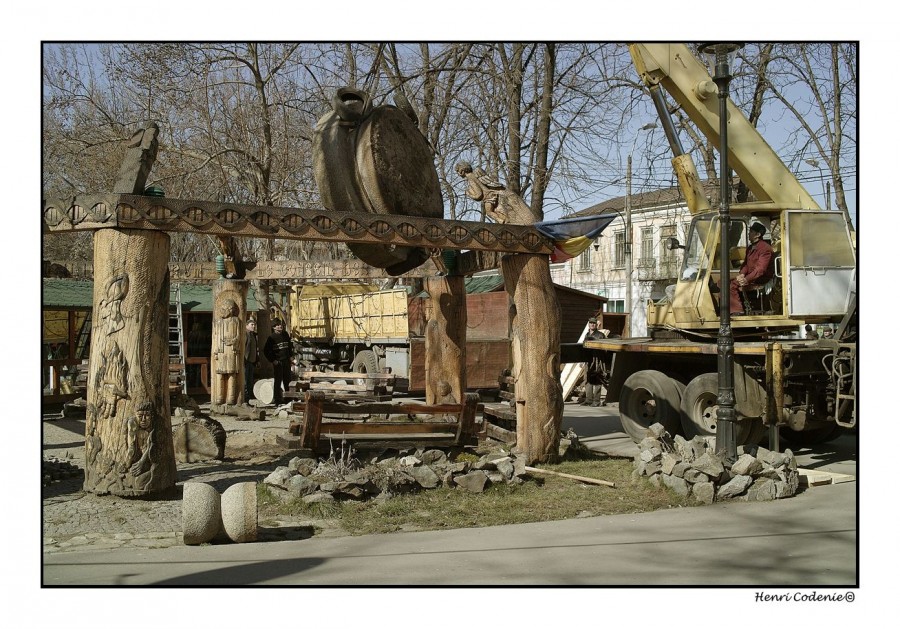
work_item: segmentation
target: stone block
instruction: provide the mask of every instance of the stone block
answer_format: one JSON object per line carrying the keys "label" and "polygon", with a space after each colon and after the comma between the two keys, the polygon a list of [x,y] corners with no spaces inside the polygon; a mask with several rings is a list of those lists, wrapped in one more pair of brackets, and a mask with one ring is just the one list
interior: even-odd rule
{"label": "stone block", "polygon": [[640,455],[640,459],[645,462],[655,461],[661,459],[662,452],[660,448],[656,447],[653,447],[649,449],[642,449]]}
{"label": "stone block", "polygon": [[473,493],[479,493],[483,492],[489,480],[487,475],[482,470],[475,470],[467,474],[457,476],[453,479],[457,487]]}
{"label": "stone block", "polygon": [[421,456],[422,464],[429,465],[436,463],[442,463],[447,461],[447,455],[444,451],[436,449],[430,449],[424,451]]}
{"label": "stone block", "polygon": [[748,500],[753,501],[770,501],[776,499],[776,493],[775,480],[760,478],[753,482],[747,491]]}
{"label": "stone block", "polygon": [[753,481],[752,477],[745,475],[740,475],[733,478],[725,484],[719,487],[716,496],[716,500],[723,500],[733,498],[745,492]]}
{"label": "stone block", "polygon": [[667,433],[665,427],[661,424],[657,422],[653,424],[649,427],[649,432],[650,436],[657,439],[662,440]]}
{"label": "stone block", "polygon": [[431,467],[427,465],[420,465],[409,469],[408,472],[416,481],[421,487],[428,489],[437,487],[440,481],[440,479]]}
{"label": "stone block", "polygon": [[763,463],[753,456],[749,454],[741,454],[731,467],[731,472],[735,475],[748,475],[752,476],[759,473],[763,468]]}
{"label": "stone block", "polygon": [[661,478],[664,485],[674,491],[678,494],[684,496],[690,495],[691,489],[689,484],[682,478],[671,475],[662,474]]}
{"label": "stone block", "polygon": [[644,464],[643,474],[647,476],[651,476],[661,472],[661,465],[659,461],[653,461]]}
{"label": "stone block", "polygon": [[302,457],[293,457],[288,463],[288,469],[299,474],[306,476],[310,475],[316,468],[318,464],[317,459]]}
{"label": "stone block", "polygon": [[704,481],[695,483],[692,487],[692,494],[696,501],[705,504],[711,504],[714,502],[715,494],[715,485],[711,482]]}
{"label": "stone block", "polygon": [[640,450],[649,450],[653,448],[660,449],[661,451],[661,443],[658,438],[652,437],[646,437],[640,441],[638,445]]}
{"label": "stone block", "polygon": [[675,454],[671,453],[663,453],[661,457],[661,469],[662,473],[667,474],[672,474],[672,470],[676,464],[680,462],[680,457]]}
{"label": "stone block", "polygon": [[661,476],[660,472],[652,475],[647,478],[650,484],[657,488],[662,486]]}
{"label": "stone block", "polygon": [[221,499],[221,513],[223,528],[228,538],[237,543],[256,542],[258,533],[258,519],[256,482],[242,482],[231,486],[223,492]]}
{"label": "stone block", "polygon": [[305,476],[297,474],[299,475],[294,476],[288,481],[287,488],[291,495],[296,496],[304,496],[312,494],[319,489],[319,483]]}
{"label": "stone block", "polygon": [[278,486],[287,489],[288,483],[293,475],[297,474],[286,466],[279,466],[265,478],[263,482],[267,484]]}
{"label": "stone block", "polygon": [[683,478],[687,470],[691,469],[689,464],[683,462],[679,462],[673,467],[671,471],[671,475],[678,477]]}
{"label": "stone block", "polygon": [[509,480],[515,476],[515,466],[513,460],[509,457],[505,457],[496,461],[495,460],[496,470],[504,476],[505,480]]}
{"label": "stone block", "polygon": [[183,487],[182,510],[182,527],[184,543],[188,545],[202,544],[211,541],[222,528],[221,501],[218,492],[210,484],[195,482],[185,482]]}
{"label": "stone block", "polygon": [[710,480],[709,476],[700,471],[693,468],[688,468],[684,473],[682,477],[689,483],[699,483],[711,481]]}
{"label": "stone block", "polygon": [[725,469],[721,459],[713,453],[705,452],[693,461],[692,467],[697,470],[706,474],[712,478],[716,479],[723,473]]}
{"label": "stone block", "polygon": [[326,503],[334,502],[335,498],[329,493],[321,491],[319,491],[312,494],[303,497],[302,501],[307,504]]}

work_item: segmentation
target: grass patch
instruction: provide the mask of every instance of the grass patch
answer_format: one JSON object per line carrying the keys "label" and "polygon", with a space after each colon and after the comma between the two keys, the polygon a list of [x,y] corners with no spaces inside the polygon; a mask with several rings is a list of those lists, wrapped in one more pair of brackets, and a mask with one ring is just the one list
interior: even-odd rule
{"label": "grass patch", "polygon": [[518,485],[494,484],[478,495],[454,488],[441,488],[397,496],[381,503],[370,500],[307,504],[298,499],[281,503],[275,496],[263,496],[267,489],[260,489],[260,507],[265,503],[267,515],[286,515],[305,518],[334,520],[349,534],[358,535],[393,532],[403,530],[432,530],[465,528],[568,519],[577,517],[645,512],[669,508],[695,505],[696,501],[678,495],[664,487],[655,487],[644,479],[632,483],[633,462],[629,459],[611,459],[599,457],[539,466],[543,469],[615,482],[616,488],[588,485],[569,479],[548,475],[534,476],[524,483]]}

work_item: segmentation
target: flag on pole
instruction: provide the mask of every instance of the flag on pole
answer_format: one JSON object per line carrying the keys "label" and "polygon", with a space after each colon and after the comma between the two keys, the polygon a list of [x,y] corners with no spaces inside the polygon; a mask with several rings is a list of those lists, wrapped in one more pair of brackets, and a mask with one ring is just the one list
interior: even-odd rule
{"label": "flag on pole", "polygon": [[616,218],[616,214],[605,214],[587,217],[538,222],[533,225],[540,233],[554,241],[554,252],[551,256],[551,262],[562,262],[580,254],[590,246],[598,235]]}

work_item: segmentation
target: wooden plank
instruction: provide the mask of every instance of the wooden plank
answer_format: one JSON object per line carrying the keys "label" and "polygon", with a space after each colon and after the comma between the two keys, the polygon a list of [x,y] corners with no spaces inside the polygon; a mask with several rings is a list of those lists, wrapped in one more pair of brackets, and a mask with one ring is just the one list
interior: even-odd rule
{"label": "wooden plank", "polygon": [[515,432],[497,426],[489,422],[485,422],[483,430],[485,435],[488,437],[501,441],[510,445],[515,445],[517,437]]}
{"label": "wooden plank", "polygon": [[376,434],[391,435],[429,434],[438,433],[455,435],[459,426],[458,422],[439,423],[410,421],[410,422],[321,422],[320,427],[320,434],[372,435]]}
{"label": "wooden plank", "polygon": [[379,381],[387,381],[394,380],[396,376],[393,374],[384,374],[351,372],[329,372],[305,371],[301,374],[300,378],[304,380],[336,380],[363,379]]}
{"label": "wooden plank", "polygon": [[527,466],[523,469],[528,472],[553,475],[586,483],[611,487],[615,487],[615,483],[603,480],[568,474]]}
{"label": "wooden plank", "polygon": [[815,470],[802,468],[798,468],[800,486],[811,487],[834,484],[838,484],[846,482],[852,482],[856,480],[855,476],[846,474],[836,473],[820,470]]}

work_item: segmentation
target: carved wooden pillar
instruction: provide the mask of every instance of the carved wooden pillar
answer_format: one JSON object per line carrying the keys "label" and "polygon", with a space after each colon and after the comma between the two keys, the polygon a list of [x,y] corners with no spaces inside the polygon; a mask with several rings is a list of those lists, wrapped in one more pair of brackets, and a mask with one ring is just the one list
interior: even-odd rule
{"label": "carved wooden pillar", "polygon": [[168,267],[170,240],[167,233],[139,230],[101,229],[94,235],[94,285],[92,330],[87,398],[84,489],[92,493],[125,496],[143,496],[173,489],[177,480],[171,425],[168,376],[168,315],[170,295]]}
{"label": "carved wooden pillar", "polygon": [[517,448],[524,456],[528,464],[557,460],[563,411],[562,387],[560,381],[560,309],[550,274],[548,258],[543,255],[521,254],[503,257],[502,267],[506,290],[512,298],[511,317],[511,350],[515,383],[517,427]]}
{"label": "carved wooden pillar", "polygon": [[466,332],[467,318],[465,284],[463,276],[448,276],[426,278],[426,289],[430,295],[429,314],[426,324],[425,341],[426,403],[430,404],[451,403],[462,404],[466,388]]}
{"label": "carved wooden pillar", "polygon": [[220,412],[227,412],[227,406],[234,406],[244,402],[244,349],[246,312],[247,282],[240,280],[220,279],[213,284],[213,294],[214,298],[211,355],[211,403]]}

